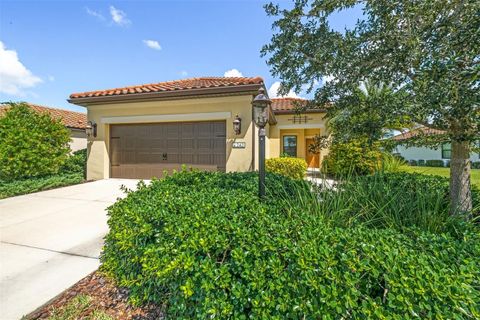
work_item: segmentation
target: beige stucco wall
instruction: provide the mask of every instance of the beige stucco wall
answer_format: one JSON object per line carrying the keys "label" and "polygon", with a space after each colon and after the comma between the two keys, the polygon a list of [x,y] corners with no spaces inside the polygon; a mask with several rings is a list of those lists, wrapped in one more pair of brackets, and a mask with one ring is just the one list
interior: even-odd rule
{"label": "beige stucco wall", "polygon": [[70,138],[71,136],[70,146],[71,152],[87,148],[87,139],[86,135],[85,130],[70,129]]}
{"label": "beige stucco wall", "polygon": [[[253,161],[252,157],[253,149],[253,127],[251,111],[252,95],[244,95],[240,96],[229,96],[210,98],[200,98],[179,100],[134,102],[87,106],[88,112],[88,120],[97,122],[97,137],[88,139],[87,179],[95,180],[109,178],[110,172],[109,141],[110,137],[109,132],[110,124],[104,122],[111,122],[111,118],[118,117],[125,119],[141,116],[151,120],[160,115],[176,115],[203,114],[202,121],[217,120],[205,118],[205,115],[221,112],[229,112],[230,116],[226,120],[226,152],[227,156],[226,171],[247,171],[252,170]],[[236,136],[233,131],[233,119],[238,114],[241,119],[242,133]],[[233,149],[231,144],[235,142],[245,142],[246,146],[244,149]],[[165,122],[164,120],[160,121],[146,120],[145,122]],[[258,140],[254,143],[258,146]]]}
{"label": "beige stucco wall", "polygon": [[[322,135],[327,134],[327,126],[324,113],[308,113],[307,116],[308,120],[307,123],[298,124],[294,124],[292,120],[294,114],[286,114],[276,115],[277,124],[270,127],[270,138],[269,136],[270,144],[269,157],[272,158],[278,157],[281,155],[283,148],[283,136],[288,135],[297,135],[297,157],[302,158],[306,158],[306,148],[305,139],[310,138],[318,134]],[[320,155],[320,161],[328,152],[327,150],[323,150]]]}

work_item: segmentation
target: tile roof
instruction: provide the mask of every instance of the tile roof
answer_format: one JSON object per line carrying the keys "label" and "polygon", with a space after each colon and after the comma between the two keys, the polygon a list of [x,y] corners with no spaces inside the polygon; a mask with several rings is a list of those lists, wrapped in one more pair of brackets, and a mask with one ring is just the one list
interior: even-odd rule
{"label": "tile roof", "polygon": [[110,89],[85,92],[79,93],[74,93],[70,95],[70,99],[87,98],[114,96],[120,96],[124,95],[148,93],[161,92],[196,89],[215,88],[238,86],[256,84],[263,84],[263,79],[260,77],[203,77],[199,78],[195,78],[176,80],[150,84],[146,84]]}
{"label": "tile roof", "polygon": [[424,127],[418,127],[420,128],[410,130],[410,131],[399,134],[393,137],[392,138],[392,139],[397,141],[406,140],[421,134],[424,135],[436,135],[443,134],[446,132],[442,130],[441,130]]}
{"label": "tile roof", "polygon": [[[290,113],[295,112],[297,108],[304,107],[308,102],[308,100],[301,98],[285,97],[280,98],[272,98],[272,109],[275,114]],[[325,110],[321,109],[307,109],[306,112],[325,112]]]}
{"label": "tile roof", "polygon": [[[76,112],[67,110],[48,107],[38,105],[34,104],[28,103],[29,107],[36,112],[43,113],[48,113],[52,118],[57,119],[61,119],[61,121],[66,127],[70,128],[81,129],[85,129],[87,121],[87,115],[84,113]],[[7,105],[0,105],[0,117],[10,107]]]}

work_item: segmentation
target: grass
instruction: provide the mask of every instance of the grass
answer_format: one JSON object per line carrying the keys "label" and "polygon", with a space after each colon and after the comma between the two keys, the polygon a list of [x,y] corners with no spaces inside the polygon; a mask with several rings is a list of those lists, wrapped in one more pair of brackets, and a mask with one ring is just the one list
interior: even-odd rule
{"label": "grass", "polygon": [[[412,173],[419,173],[429,175],[436,175],[446,177],[450,177],[450,168],[436,167],[425,167],[411,166],[405,165],[400,168],[400,171]],[[471,183],[479,187],[480,187],[480,169],[471,169]]]}
{"label": "grass", "polygon": [[66,186],[82,183],[84,178],[82,173],[63,173],[65,174],[60,174],[43,177],[30,178],[26,179],[9,181],[4,181],[0,180],[0,199],[25,194],[46,190]]}
{"label": "grass", "polygon": [[[82,294],[75,297],[66,305],[59,308],[53,310],[52,314],[47,320],[74,320],[78,319],[91,320],[114,320],[104,312],[100,310],[95,310],[92,312],[88,310],[92,300],[90,296]],[[88,315],[83,314],[88,312]]]}

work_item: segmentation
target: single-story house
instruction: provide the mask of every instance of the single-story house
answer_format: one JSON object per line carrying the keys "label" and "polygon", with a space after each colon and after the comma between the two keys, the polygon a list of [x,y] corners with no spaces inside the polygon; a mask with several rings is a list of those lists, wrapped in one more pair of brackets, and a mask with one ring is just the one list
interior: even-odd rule
{"label": "single-story house", "polygon": [[[70,135],[71,139],[70,146],[72,152],[83,149],[87,148],[87,138],[85,130],[87,122],[87,115],[84,113],[77,112],[61,109],[48,107],[35,104],[28,103],[29,107],[36,112],[41,113],[48,113],[51,117],[55,119],[59,119],[66,128],[70,131]],[[0,105],[0,116],[10,107],[7,105]]]}
{"label": "single-story house", "polygon": [[[258,169],[258,130],[253,121],[251,101],[265,85],[261,77],[203,77],[71,94],[68,102],[87,108],[90,131],[88,147],[87,179],[124,178],[143,178],[160,177],[164,171],[177,170],[184,165],[205,170],[234,171],[249,171]],[[285,154],[306,159],[311,167],[319,167],[323,154],[309,154],[307,148],[315,134],[325,134],[326,129],[325,112],[319,109],[297,112],[297,105],[306,102],[302,99],[278,98],[272,100],[266,132],[266,158],[273,158]]]}
{"label": "single-story house", "polygon": [[[424,127],[420,127],[394,136],[392,139],[399,143],[394,150],[393,153],[402,156],[406,161],[433,160],[442,160],[446,166],[451,158],[451,143],[444,143],[437,148],[425,147],[417,147],[411,146],[409,147],[401,144],[401,142],[412,138],[420,134],[427,135],[433,135],[442,134],[445,132],[443,131]],[[469,159],[473,162],[480,161],[480,154],[476,153],[472,153]]]}

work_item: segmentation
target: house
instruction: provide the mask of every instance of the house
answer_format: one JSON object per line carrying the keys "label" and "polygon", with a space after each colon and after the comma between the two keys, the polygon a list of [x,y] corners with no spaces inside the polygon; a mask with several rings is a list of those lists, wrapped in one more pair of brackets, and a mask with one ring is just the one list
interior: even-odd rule
{"label": "house", "polygon": [[[160,177],[164,171],[178,170],[184,165],[204,170],[235,171],[249,171],[258,169],[258,130],[252,120],[252,99],[265,84],[262,78],[230,77],[202,77],[104,90],[71,94],[68,102],[88,108],[88,122],[94,129],[89,137],[89,148],[87,166],[87,178],[95,180],[109,178],[143,178]],[[302,113],[295,112],[297,105],[306,102],[300,99],[282,98],[272,100],[266,132],[266,158],[277,157],[283,154],[304,158],[314,167],[319,167],[323,154],[315,155],[307,153],[307,147],[311,139],[317,134],[323,134],[326,129],[323,110],[308,110]],[[239,121],[240,127],[237,131]]]}
{"label": "house", "polygon": [[[70,144],[70,148],[72,152],[83,149],[87,148],[87,138],[85,130],[87,122],[87,115],[84,113],[76,112],[67,110],[48,107],[35,104],[27,103],[30,108],[36,112],[41,113],[47,113],[54,119],[59,119],[62,123],[70,132],[71,141]],[[0,116],[10,107],[7,105],[0,105]]]}
{"label": "house", "polygon": [[[443,143],[438,148],[422,147],[409,147],[401,144],[401,142],[413,138],[419,134],[426,135],[435,135],[442,134],[445,132],[443,131],[424,127],[420,127],[392,137],[393,140],[399,143],[394,150],[393,153],[402,156],[406,160],[410,162],[422,160],[424,161],[431,160],[439,160],[443,161],[444,165],[448,165],[451,158],[451,143]],[[476,153],[472,153],[469,159],[473,162],[480,161],[480,154]]]}

